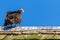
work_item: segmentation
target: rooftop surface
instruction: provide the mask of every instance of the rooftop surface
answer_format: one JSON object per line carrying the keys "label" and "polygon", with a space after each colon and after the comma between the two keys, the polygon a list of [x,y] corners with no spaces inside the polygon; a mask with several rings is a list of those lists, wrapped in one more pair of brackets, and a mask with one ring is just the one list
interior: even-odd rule
{"label": "rooftop surface", "polygon": [[[36,39],[34,38],[41,39],[60,39],[60,26],[52,26],[54,27],[50,26],[25,26],[19,27],[20,26],[12,28],[11,28],[7,30],[3,30],[4,28],[5,27],[0,27],[0,39],[12,39],[10,40],[15,39],[25,39],[23,38],[28,39]],[[18,35],[17,36],[17,34],[18,34]]]}

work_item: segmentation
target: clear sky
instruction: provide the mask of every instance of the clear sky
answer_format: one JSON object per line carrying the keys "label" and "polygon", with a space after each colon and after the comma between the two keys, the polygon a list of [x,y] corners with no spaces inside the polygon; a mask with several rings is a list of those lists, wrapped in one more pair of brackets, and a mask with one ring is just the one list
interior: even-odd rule
{"label": "clear sky", "polygon": [[6,14],[7,11],[14,11],[19,9],[20,8],[24,8],[25,12],[23,13],[22,14],[22,20],[21,24],[17,24],[20,26],[60,26],[60,0],[0,0],[0,25],[1,27],[4,23],[4,21]]}

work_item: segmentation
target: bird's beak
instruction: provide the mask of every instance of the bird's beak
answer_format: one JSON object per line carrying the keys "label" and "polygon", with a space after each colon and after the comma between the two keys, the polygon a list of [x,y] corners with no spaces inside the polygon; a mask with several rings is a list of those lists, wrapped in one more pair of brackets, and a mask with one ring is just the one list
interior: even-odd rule
{"label": "bird's beak", "polygon": [[22,12],[24,13],[24,9]]}

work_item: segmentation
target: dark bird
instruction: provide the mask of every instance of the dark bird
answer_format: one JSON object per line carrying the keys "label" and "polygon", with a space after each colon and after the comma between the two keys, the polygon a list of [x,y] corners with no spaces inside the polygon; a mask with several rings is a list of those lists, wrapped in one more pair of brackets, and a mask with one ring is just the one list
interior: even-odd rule
{"label": "dark bird", "polygon": [[22,8],[16,11],[11,12],[7,12],[6,18],[5,19],[4,26],[6,26],[10,24],[10,25],[14,24],[15,27],[16,25],[16,24],[20,23],[22,19],[21,14],[23,11],[24,13],[24,9]]}

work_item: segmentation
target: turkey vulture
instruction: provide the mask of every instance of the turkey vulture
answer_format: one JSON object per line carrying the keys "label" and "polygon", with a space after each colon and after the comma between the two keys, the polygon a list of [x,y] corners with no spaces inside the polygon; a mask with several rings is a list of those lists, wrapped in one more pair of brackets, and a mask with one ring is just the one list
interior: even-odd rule
{"label": "turkey vulture", "polygon": [[12,26],[13,23],[15,27],[16,25],[16,24],[21,22],[22,16],[21,18],[21,13],[24,12],[23,8],[20,9],[16,11],[11,12],[7,12],[6,18],[5,19],[4,26],[6,26],[10,24]]}

